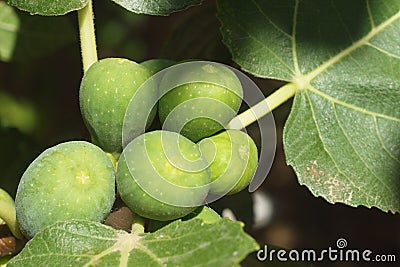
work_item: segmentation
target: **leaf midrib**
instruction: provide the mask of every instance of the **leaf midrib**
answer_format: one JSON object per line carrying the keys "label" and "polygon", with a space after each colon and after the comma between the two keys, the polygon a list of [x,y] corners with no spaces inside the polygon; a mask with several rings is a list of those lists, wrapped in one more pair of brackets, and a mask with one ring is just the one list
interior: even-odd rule
{"label": "leaf midrib", "polygon": [[[330,159],[333,163],[338,173],[347,180],[349,184],[353,186],[353,188],[357,189],[362,194],[367,197],[369,196],[361,189],[362,188],[357,186],[351,178],[342,171],[334,157],[332,155],[331,151],[326,147],[324,142],[322,138],[323,135],[321,131],[317,120],[315,111],[313,107],[312,102],[309,95],[307,91],[305,91],[307,99],[310,105],[310,109],[312,114],[313,121],[315,125],[318,132],[319,140],[321,141],[324,150],[327,154]],[[374,171],[370,169],[361,156],[354,147],[348,138],[347,133],[340,124],[336,113],[336,109],[334,107],[336,120],[344,135],[347,140],[347,143],[351,146],[353,150],[357,155],[357,156],[364,165],[373,175],[387,190],[389,192],[393,195],[396,195],[393,191],[394,189],[389,187]]]}
{"label": "leaf midrib", "polygon": [[318,95],[322,97],[335,104],[336,104],[340,105],[349,109],[351,109],[360,113],[375,117],[377,117],[397,122],[400,122],[400,118],[395,117],[371,111],[348,103],[337,99],[325,93],[324,93],[313,86],[309,85],[309,86],[306,90]]}
{"label": "leaf midrib", "polygon": [[364,37],[360,39],[328,60],[312,71],[307,74],[303,75],[299,77],[295,77],[295,81],[300,85],[298,89],[309,89],[302,85],[310,85],[311,81],[321,74],[327,69],[335,64],[345,57],[349,55],[354,51],[363,46],[368,44],[370,40],[400,18],[400,11],[399,11],[387,20],[377,26],[372,28],[370,32]]}
{"label": "leaf midrib", "polygon": [[[356,111],[365,114],[375,117],[379,117],[385,119],[393,121],[400,122],[400,118],[374,112],[368,110],[348,103],[335,98],[319,90],[310,84],[313,80],[321,74],[327,69],[335,64],[341,60],[345,57],[350,55],[354,51],[365,45],[368,45],[370,40],[400,18],[400,10],[397,13],[379,25],[372,28],[370,32],[364,37],[360,39],[328,60],[312,71],[307,74],[298,74],[297,77],[294,77],[293,82],[297,88],[297,90],[307,90],[316,94],[317,94],[333,103],[337,104]],[[293,52],[293,56],[295,60],[295,66],[296,73],[299,73],[299,67],[297,61],[297,52],[295,49]],[[293,39],[293,48],[296,48],[295,42],[296,22],[294,19]],[[295,8],[295,13],[297,13],[297,8]],[[295,14],[294,18],[298,16]],[[296,5],[299,3],[296,1]],[[371,26],[373,25],[371,22]]]}

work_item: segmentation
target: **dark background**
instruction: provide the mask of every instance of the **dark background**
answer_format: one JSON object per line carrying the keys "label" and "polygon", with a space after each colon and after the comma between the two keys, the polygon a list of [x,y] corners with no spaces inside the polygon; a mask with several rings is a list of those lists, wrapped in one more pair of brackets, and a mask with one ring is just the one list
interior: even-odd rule
{"label": "dark background", "polygon": [[[44,149],[58,143],[70,140],[90,140],[80,115],[78,93],[82,71],[78,35],[77,15],[73,13],[61,18],[31,16],[22,12],[18,12],[22,24],[13,60],[8,63],[0,63],[0,121],[2,126],[0,134],[1,154],[0,168],[3,174],[0,178],[0,185],[13,195],[21,175],[30,162]],[[245,192],[233,197],[228,197],[212,206],[219,211],[224,207],[229,207],[237,218],[246,222],[246,230],[259,241],[260,245],[269,244],[290,249],[300,249],[304,248],[320,250],[336,246],[336,239],[345,238],[348,243],[348,248],[364,250],[369,249],[378,254],[395,254],[400,261],[400,216],[362,207],[355,208],[339,204],[331,205],[321,198],[315,198],[306,187],[300,186],[291,168],[286,165],[282,145],[282,132],[285,121],[290,111],[291,101],[274,110],[278,136],[276,156],[271,171],[259,191],[267,196],[272,209],[267,222],[260,226],[253,227],[251,195]],[[96,1],[94,7],[99,58],[114,57],[124,57],[138,62],[153,58],[165,58],[175,60],[193,59],[210,60],[235,66],[226,47],[222,44],[214,1],[207,1],[202,5],[164,17],[137,15],[128,12],[110,1]],[[263,80],[252,77],[266,96],[283,83],[276,81]],[[360,263],[342,263],[333,263],[315,264],[315,266],[365,266]],[[258,128],[254,125],[248,128],[251,135],[258,141]],[[374,266],[388,266],[388,263],[375,263]]]}

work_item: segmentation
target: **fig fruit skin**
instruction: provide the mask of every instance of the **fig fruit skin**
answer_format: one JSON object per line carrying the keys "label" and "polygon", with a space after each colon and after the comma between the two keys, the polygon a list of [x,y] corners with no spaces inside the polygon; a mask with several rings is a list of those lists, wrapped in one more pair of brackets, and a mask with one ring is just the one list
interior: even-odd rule
{"label": "fig fruit skin", "polygon": [[218,195],[231,195],[239,192],[248,186],[257,168],[258,162],[258,153],[256,145],[251,137],[247,134],[238,130],[227,130],[215,135],[201,140],[198,144],[203,155],[210,164],[211,178],[210,189],[210,193]]}
{"label": "fig fruit skin", "polygon": [[[135,62],[121,58],[107,58],[94,63],[83,76],[81,83],[79,94],[80,107],[83,119],[92,137],[93,142],[107,152],[112,153],[121,153],[123,144],[122,135],[125,115],[129,104],[140,87],[152,74],[147,68]],[[130,132],[143,132],[152,122],[156,114],[158,91],[157,87],[148,86],[146,89],[151,89],[142,94],[141,106],[136,108],[130,108],[130,112],[140,113],[142,116],[135,116],[135,129]]]}
{"label": "fig fruit skin", "polygon": [[22,177],[18,186],[15,202],[17,219],[23,234],[29,238],[33,237],[37,232],[58,221],[73,219],[82,219],[99,222],[103,221],[110,212],[115,199],[115,173],[113,165],[106,153],[96,146],[84,141],[69,141],[49,148],[40,154],[28,167]]}
{"label": "fig fruit skin", "polygon": [[242,103],[243,89],[240,81],[236,74],[230,69],[222,64],[203,62],[189,62],[177,65],[177,67],[168,69],[161,80],[160,87],[159,115],[161,123],[164,124],[163,129],[180,133],[194,142],[210,136],[223,129],[237,113]]}
{"label": "fig fruit skin", "polygon": [[[209,190],[208,184],[210,180],[209,170],[206,168],[207,162],[202,158],[197,145],[186,138],[174,132],[163,131],[159,131],[148,132],[136,138],[128,144],[119,158],[116,177],[117,187],[121,198],[132,211],[143,217],[161,221],[173,220],[185,216],[203,204]],[[201,163],[193,169],[186,169],[179,166],[182,162],[182,158],[188,160],[189,164],[191,160]],[[182,155],[170,154],[167,153],[172,142],[179,142],[179,151]],[[205,168],[198,168],[201,164]]]}

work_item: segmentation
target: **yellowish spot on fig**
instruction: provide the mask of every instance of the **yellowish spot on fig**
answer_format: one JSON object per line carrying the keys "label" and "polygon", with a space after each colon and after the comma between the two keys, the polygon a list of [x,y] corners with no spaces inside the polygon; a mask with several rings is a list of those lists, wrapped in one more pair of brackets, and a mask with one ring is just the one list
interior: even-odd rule
{"label": "yellowish spot on fig", "polygon": [[84,171],[82,171],[76,175],[76,179],[82,184],[88,183],[88,181],[90,178],[89,174],[88,176]]}

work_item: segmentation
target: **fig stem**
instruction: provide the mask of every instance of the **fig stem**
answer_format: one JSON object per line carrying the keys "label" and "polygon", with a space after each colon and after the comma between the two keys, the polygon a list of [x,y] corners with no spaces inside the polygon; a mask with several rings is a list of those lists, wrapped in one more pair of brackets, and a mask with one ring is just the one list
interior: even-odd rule
{"label": "fig stem", "polygon": [[86,6],[82,9],[78,11],[78,19],[80,36],[81,52],[83,67],[85,73],[93,63],[97,62],[98,58],[97,55],[97,51],[95,35],[94,22],[94,17],[92,4],[92,0],[89,0]]}
{"label": "fig stem", "polygon": [[145,222],[144,218],[141,217],[137,215],[134,215],[132,224],[131,233],[138,234],[144,233],[145,226]]}
{"label": "fig stem", "polygon": [[16,210],[14,201],[8,193],[2,189],[0,189],[0,217],[7,225],[11,232],[15,237],[19,239],[23,239],[24,238],[21,232],[17,221],[16,214]]}
{"label": "fig stem", "polygon": [[248,126],[261,118],[266,115],[285,102],[290,98],[294,96],[297,90],[297,85],[293,83],[288,83],[280,88],[270,95],[265,99],[233,118],[226,127],[226,129],[233,129],[240,130]]}
{"label": "fig stem", "polygon": [[114,153],[106,153],[113,165],[116,172],[117,166],[117,161],[118,159]]}

